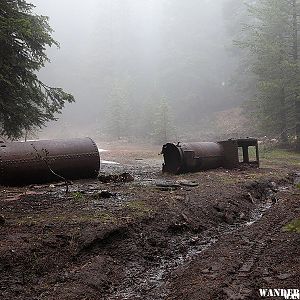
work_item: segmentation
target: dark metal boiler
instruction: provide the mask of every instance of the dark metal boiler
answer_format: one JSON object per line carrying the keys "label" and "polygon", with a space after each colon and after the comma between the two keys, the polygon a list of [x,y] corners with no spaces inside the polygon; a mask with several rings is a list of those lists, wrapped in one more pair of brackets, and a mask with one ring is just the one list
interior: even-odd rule
{"label": "dark metal boiler", "polygon": [[[167,173],[177,174],[189,172],[194,172],[222,167],[230,169],[237,168],[243,164],[253,165],[259,167],[259,162],[258,143],[257,139],[248,138],[244,139],[231,139],[226,141],[212,142],[176,143],[178,144],[169,143],[165,144],[162,149],[162,153],[164,157],[163,172],[169,172]],[[249,155],[249,147],[255,147],[256,160],[250,162]],[[239,151],[239,147],[242,151],[242,159],[240,162]]]}

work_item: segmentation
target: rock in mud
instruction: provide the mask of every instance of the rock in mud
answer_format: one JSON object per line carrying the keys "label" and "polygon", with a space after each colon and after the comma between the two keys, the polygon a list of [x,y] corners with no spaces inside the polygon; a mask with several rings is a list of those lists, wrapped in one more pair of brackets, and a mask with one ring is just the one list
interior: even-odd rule
{"label": "rock in mud", "polygon": [[284,274],[280,274],[276,277],[281,280],[285,280],[293,276],[291,275],[293,274],[287,273],[282,273]]}
{"label": "rock in mud", "polygon": [[101,198],[110,198],[116,195],[115,193],[110,192],[107,190],[103,190],[93,195],[93,197],[98,199]]}
{"label": "rock in mud", "polygon": [[200,184],[195,181],[183,180],[182,180],[178,182],[180,183],[179,184],[183,186],[194,187],[198,186]]}
{"label": "rock in mud", "polygon": [[4,216],[2,215],[0,215],[0,226],[4,225],[6,221]]}
{"label": "rock in mud", "polygon": [[127,172],[123,172],[125,173],[117,174],[108,174],[110,175],[101,174],[98,176],[98,180],[103,183],[109,183],[114,182],[112,183],[124,182],[122,183],[130,182],[134,181],[134,180],[133,176],[129,173]]}
{"label": "rock in mud", "polygon": [[300,188],[300,173],[296,173],[294,177],[294,184],[296,187]]}
{"label": "rock in mud", "polygon": [[157,182],[156,185],[159,189],[164,190],[170,190],[170,189],[172,190],[177,189],[181,187],[177,182],[169,181],[160,181],[162,182]]}

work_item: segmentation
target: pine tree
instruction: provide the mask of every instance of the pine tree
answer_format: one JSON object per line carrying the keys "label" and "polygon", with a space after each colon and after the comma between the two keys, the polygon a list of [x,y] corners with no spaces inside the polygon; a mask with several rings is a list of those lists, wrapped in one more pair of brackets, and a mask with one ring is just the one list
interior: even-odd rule
{"label": "pine tree", "polygon": [[130,113],[130,107],[128,101],[128,97],[129,97],[127,89],[128,89],[128,81],[115,80],[113,84],[111,93],[109,97],[109,101],[107,105],[107,117],[106,122],[107,126],[107,130],[109,134],[118,139],[129,135],[131,126],[132,116]]}
{"label": "pine tree", "polygon": [[298,114],[299,92],[298,43],[297,38],[298,34],[297,30],[298,26],[298,8],[296,0],[263,0],[254,2],[249,8],[249,13],[253,21],[244,28],[245,38],[238,44],[250,52],[249,63],[252,72],[256,75],[257,89],[256,105],[258,118],[261,125],[267,133],[280,136],[281,142],[286,145],[288,141],[288,135],[295,135],[295,129],[298,127],[297,123],[299,119]]}
{"label": "pine tree", "polygon": [[154,138],[156,142],[160,143],[164,143],[168,142],[174,133],[175,129],[173,125],[173,124],[170,111],[170,107],[166,99],[162,99],[157,107],[157,108],[154,121]]}
{"label": "pine tree", "polygon": [[47,121],[56,119],[56,114],[60,113],[66,102],[74,102],[73,96],[65,92],[60,88],[54,88],[48,86],[39,80],[36,74],[44,65],[48,60],[47,56],[45,52],[47,46],[59,45],[51,36],[52,30],[48,23],[48,17],[35,15],[31,10],[35,7],[23,0],[1,0],[0,3],[0,134],[12,138],[17,138],[23,135],[24,131],[30,131],[35,128],[41,128]]}
{"label": "pine tree", "polygon": [[293,24],[292,28],[293,34],[293,60],[295,67],[293,77],[294,75],[294,84],[293,82],[294,90],[295,112],[295,123],[296,149],[298,151],[300,151],[300,89],[299,82],[300,84],[299,53],[299,46],[298,42],[299,40],[298,36],[299,32],[299,4],[297,0],[293,0],[291,1],[292,9],[292,16]]}

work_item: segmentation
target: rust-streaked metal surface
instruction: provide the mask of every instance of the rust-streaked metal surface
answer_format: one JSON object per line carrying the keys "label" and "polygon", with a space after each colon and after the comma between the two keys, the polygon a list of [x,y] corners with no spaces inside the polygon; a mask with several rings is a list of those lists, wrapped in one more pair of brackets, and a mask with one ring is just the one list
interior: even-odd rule
{"label": "rust-streaked metal surface", "polygon": [[219,144],[214,142],[197,142],[193,143],[180,143],[176,144],[168,143],[163,146],[162,153],[164,155],[164,159],[163,172],[178,174],[188,172],[193,172],[215,168],[222,166],[224,155],[223,147]]}
{"label": "rust-streaked metal surface", "polygon": [[89,138],[76,138],[78,139],[55,140],[43,140],[23,142],[0,142],[0,184],[5,185],[18,185],[23,184],[48,182],[62,180],[52,173],[54,172],[68,180],[86,178],[93,178],[98,175],[100,167],[100,156],[97,146],[93,140]]}
{"label": "rust-streaked metal surface", "polygon": [[[236,168],[244,164],[253,165],[259,167],[259,162],[258,143],[257,139],[249,138],[244,139],[230,139],[226,141],[214,142],[176,143],[178,144],[168,143],[163,146],[162,153],[164,157],[163,172],[169,172],[167,173],[177,174],[189,172],[194,172],[221,167],[231,169]],[[249,147],[255,147],[256,160],[250,162],[249,153]],[[243,156],[241,163],[239,160],[238,148],[242,149]]]}

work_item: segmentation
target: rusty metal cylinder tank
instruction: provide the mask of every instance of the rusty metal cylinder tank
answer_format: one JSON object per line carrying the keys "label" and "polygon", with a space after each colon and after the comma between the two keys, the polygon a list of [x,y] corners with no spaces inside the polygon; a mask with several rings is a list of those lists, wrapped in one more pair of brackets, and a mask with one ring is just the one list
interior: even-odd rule
{"label": "rusty metal cylinder tank", "polygon": [[166,172],[176,174],[191,172],[216,168],[222,166],[224,158],[224,152],[223,148],[219,143],[211,142],[197,142],[193,143],[177,143],[179,144],[168,143],[163,146],[162,153],[164,157],[163,172]]}
{"label": "rusty metal cylinder tank", "polygon": [[61,176],[67,180],[86,178],[93,178],[97,176],[100,168],[100,158],[97,146],[93,140],[89,138],[76,138],[78,139],[54,140],[44,140],[21,142],[0,142],[0,184],[5,185],[16,185],[34,183],[41,183],[62,180]]}

